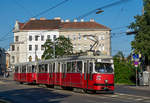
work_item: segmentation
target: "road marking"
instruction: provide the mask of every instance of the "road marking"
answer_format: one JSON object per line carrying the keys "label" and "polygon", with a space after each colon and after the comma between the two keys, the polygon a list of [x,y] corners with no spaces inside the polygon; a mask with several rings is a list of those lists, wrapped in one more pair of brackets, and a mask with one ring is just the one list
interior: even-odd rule
{"label": "road marking", "polygon": [[144,102],[149,103],[150,103],[150,100],[144,100]]}
{"label": "road marking", "polygon": [[0,81],[0,84],[6,84],[2,81]]}
{"label": "road marking", "polygon": [[140,99],[136,99],[134,100],[140,101],[144,99],[138,98]]}

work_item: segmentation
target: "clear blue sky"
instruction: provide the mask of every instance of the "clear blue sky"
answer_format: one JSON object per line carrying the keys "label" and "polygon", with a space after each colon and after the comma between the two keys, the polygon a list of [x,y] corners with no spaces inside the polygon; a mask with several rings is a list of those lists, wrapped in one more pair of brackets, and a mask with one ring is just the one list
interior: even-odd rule
{"label": "clear blue sky", "polygon": [[[104,7],[104,12],[98,15],[94,13],[84,18],[85,20],[89,20],[90,18],[94,18],[96,22],[97,22],[106,26],[112,29],[112,33],[117,33],[114,35],[112,34],[112,40],[111,38],[112,48],[112,55],[116,54],[119,50],[123,52],[126,56],[131,52],[131,47],[130,43],[134,38],[134,36],[127,36],[123,33],[120,32],[124,32],[128,29],[124,26],[127,26],[132,22],[134,21],[134,16],[138,14],[141,15],[142,11],[142,0],[121,0],[124,1],[129,1],[111,7],[105,8]],[[7,49],[9,48],[9,44],[13,42],[13,34],[12,32],[8,34],[7,33],[11,31],[14,26],[16,20],[20,20],[18,21],[23,22],[24,22],[30,19],[29,18],[39,13],[44,10],[57,4],[63,1],[64,0],[1,0],[0,3],[0,47]],[[56,8],[36,18],[45,17],[48,19],[52,19],[59,16],[63,19],[72,19],[88,12],[94,9],[102,7],[113,2],[117,1],[119,0],[68,0],[67,2]],[[117,28],[119,27],[124,27],[122,28]]]}

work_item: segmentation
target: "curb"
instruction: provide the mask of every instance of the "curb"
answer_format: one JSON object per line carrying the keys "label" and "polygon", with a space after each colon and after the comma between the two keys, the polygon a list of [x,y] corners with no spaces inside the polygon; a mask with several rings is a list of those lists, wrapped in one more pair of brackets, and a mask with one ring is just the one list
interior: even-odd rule
{"label": "curb", "polygon": [[138,87],[140,86],[134,87],[130,87],[129,85],[129,88],[141,90],[146,90],[150,91],[150,87]]}
{"label": "curb", "polygon": [[0,103],[10,103],[12,102],[2,99],[0,99]]}

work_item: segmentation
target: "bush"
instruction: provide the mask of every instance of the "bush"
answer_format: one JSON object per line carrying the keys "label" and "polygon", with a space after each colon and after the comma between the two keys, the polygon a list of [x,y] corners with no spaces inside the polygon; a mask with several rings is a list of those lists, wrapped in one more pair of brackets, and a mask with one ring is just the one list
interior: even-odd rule
{"label": "bush", "polygon": [[114,70],[115,74],[115,83],[128,84],[134,84],[135,82],[135,67],[130,63],[132,62],[126,62],[128,61],[117,59],[119,58],[114,58],[114,64],[115,72]]}

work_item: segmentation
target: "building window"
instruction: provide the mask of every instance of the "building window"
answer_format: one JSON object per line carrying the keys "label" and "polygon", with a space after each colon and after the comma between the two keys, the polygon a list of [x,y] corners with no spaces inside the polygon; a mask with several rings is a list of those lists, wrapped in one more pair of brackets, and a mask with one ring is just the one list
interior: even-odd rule
{"label": "building window", "polygon": [[44,41],[44,35],[41,36],[41,41]]}
{"label": "building window", "polygon": [[87,40],[87,37],[84,37],[84,40]]}
{"label": "building window", "polygon": [[41,50],[44,50],[44,45],[41,45]]}
{"label": "building window", "polygon": [[29,45],[29,51],[32,51],[32,45]]}
{"label": "building window", "polygon": [[32,41],[32,36],[29,36],[29,41]]}
{"label": "building window", "polygon": [[17,47],[17,51],[19,51],[19,47]]}
{"label": "building window", "polygon": [[18,42],[19,40],[19,36],[15,36],[15,41]]}
{"label": "building window", "polygon": [[17,57],[17,62],[19,62],[19,57]]}
{"label": "building window", "polygon": [[54,35],[53,38],[54,41],[56,39],[56,35]]}
{"label": "building window", "polygon": [[79,32],[78,39],[81,40],[81,36]]}
{"label": "building window", "polygon": [[13,55],[12,57],[12,63],[16,62],[15,61],[15,57]]}
{"label": "building window", "polygon": [[40,36],[36,35],[35,37],[35,41],[38,41],[38,37]]}
{"label": "building window", "polygon": [[73,35],[73,40],[76,40],[76,35]]}
{"label": "building window", "polygon": [[12,45],[12,51],[15,51],[15,45]]}
{"label": "building window", "polygon": [[101,44],[99,48],[100,51],[104,51],[105,49],[104,48],[104,44]]}
{"label": "building window", "polygon": [[50,39],[50,35],[47,35],[47,39]]}
{"label": "building window", "polygon": [[100,35],[99,38],[99,40],[104,40],[104,35]]}
{"label": "building window", "polygon": [[38,45],[35,45],[35,50],[38,50]]}

